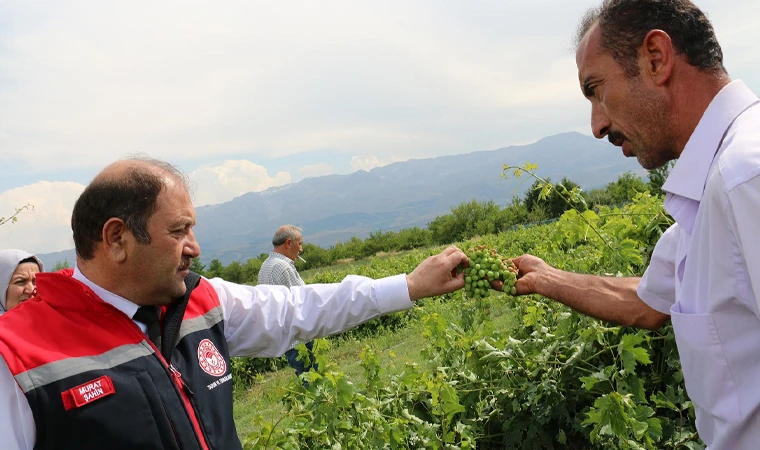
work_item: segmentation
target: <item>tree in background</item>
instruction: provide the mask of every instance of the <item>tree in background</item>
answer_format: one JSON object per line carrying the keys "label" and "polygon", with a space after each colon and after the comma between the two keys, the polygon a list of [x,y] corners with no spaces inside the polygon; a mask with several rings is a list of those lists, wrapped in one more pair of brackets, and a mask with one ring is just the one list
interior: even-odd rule
{"label": "tree in background", "polygon": [[194,258],[189,269],[192,271],[201,275],[205,275],[205,267],[206,266],[201,263],[199,258]]}
{"label": "tree in background", "polygon": [[303,249],[301,256],[306,262],[300,261],[300,260],[296,262],[297,269],[300,271],[327,266],[333,262],[328,251],[312,243],[307,243],[302,245]]}
{"label": "tree in background", "polygon": [[246,263],[242,268],[243,274],[243,282],[255,285],[258,281],[258,274],[260,269],[263,262],[266,258],[266,256],[262,257],[261,255],[257,258],[249,258]]}
{"label": "tree in background", "polygon": [[[506,207],[501,207],[492,200],[480,202],[474,199],[452,207],[450,213],[436,217],[424,228],[415,227],[394,231],[373,230],[365,240],[355,236],[344,242],[340,241],[328,249],[309,243],[304,244],[301,256],[305,261],[297,260],[295,264],[299,271],[319,268],[331,265],[340,260],[355,260],[373,256],[381,252],[395,252],[441,244],[445,245],[470,239],[474,237],[503,232],[517,225],[534,223],[557,217],[572,206],[581,211],[587,209],[583,201],[593,207],[604,205],[618,206],[628,202],[638,193],[649,189],[654,174],[650,174],[650,185],[646,183],[632,172],[627,172],[604,187],[582,192],[578,184],[566,178],[559,183],[553,184],[547,179],[543,184],[538,179],[522,199],[515,195]],[[199,259],[194,259],[190,269],[209,278],[220,277],[238,283],[257,284],[259,269],[269,253],[262,253],[257,257],[248,259],[245,264],[234,262],[225,267],[219,259],[211,260],[207,271]],[[666,178],[668,172],[663,169],[660,173]],[[570,205],[564,200],[563,196],[570,200]]]}
{"label": "tree in background", "polygon": [[[584,211],[586,207],[582,202],[578,201],[574,202],[571,199],[569,204],[562,196],[568,197],[567,193],[576,189],[580,190],[580,185],[565,177],[563,177],[560,183],[546,185],[542,180],[536,180],[526,194],[524,202],[529,213],[536,211],[545,211],[546,218],[555,218],[560,216],[567,210],[574,208],[580,211]],[[550,182],[549,177],[545,181]]]}
{"label": "tree in background", "polygon": [[63,269],[70,268],[70,266],[67,259],[63,261],[57,261],[53,269],[53,273]]}
{"label": "tree in background", "polygon": [[209,278],[223,277],[224,271],[224,267],[220,260],[216,258],[214,258],[209,265],[208,269],[206,272],[206,277]]}
{"label": "tree in background", "polygon": [[617,180],[607,184],[606,188],[611,204],[615,205],[619,205],[630,201],[634,198],[636,194],[649,190],[649,186],[645,183],[643,179],[629,171],[620,176]]}
{"label": "tree in background", "polygon": [[245,281],[244,276],[244,270],[242,265],[237,261],[233,261],[223,269],[220,277],[227,281],[235,283],[241,284]]}
{"label": "tree in background", "polygon": [[432,238],[432,233],[427,229],[416,227],[404,229],[397,231],[394,238],[395,244],[394,251],[407,250],[429,246],[433,243]]}
{"label": "tree in background", "polygon": [[665,194],[661,189],[667,178],[671,169],[675,166],[675,161],[673,160],[661,167],[648,172],[648,182],[649,190],[652,195],[656,195],[661,196]]}

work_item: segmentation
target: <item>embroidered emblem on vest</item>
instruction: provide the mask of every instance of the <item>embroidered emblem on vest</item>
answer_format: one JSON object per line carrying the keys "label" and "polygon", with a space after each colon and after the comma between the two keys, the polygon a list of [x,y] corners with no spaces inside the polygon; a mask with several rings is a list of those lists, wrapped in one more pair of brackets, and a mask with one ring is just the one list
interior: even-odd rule
{"label": "embroidered emblem on vest", "polygon": [[103,398],[115,393],[115,389],[110,376],[103,376],[96,379],[73,388],[67,391],[61,393],[65,409],[68,410],[86,405],[92,402]]}
{"label": "embroidered emblem on vest", "polygon": [[222,376],[226,371],[226,363],[224,359],[212,342],[208,339],[205,339],[200,342],[198,349],[198,356],[200,367],[207,373],[213,376]]}

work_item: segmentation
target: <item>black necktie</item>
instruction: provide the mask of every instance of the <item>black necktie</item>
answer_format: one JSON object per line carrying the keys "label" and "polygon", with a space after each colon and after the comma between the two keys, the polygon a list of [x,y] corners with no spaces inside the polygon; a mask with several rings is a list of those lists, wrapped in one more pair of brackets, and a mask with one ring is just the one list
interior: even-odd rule
{"label": "black necktie", "polygon": [[156,345],[158,345],[158,339],[161,333],[159,318],[160,309],[156,306],[141,306],[133,317],[133,319],[146,325],[148,338]]}

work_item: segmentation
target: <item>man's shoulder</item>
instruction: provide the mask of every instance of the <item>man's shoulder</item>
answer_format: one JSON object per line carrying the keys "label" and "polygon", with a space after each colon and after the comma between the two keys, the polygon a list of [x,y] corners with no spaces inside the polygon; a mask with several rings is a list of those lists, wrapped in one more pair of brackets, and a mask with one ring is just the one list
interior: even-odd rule
{"label": "man's shoulder", "polygon": [[270,255],[270,256],[262,265],[259,271],[259,277],[258,275],[259,284],[280,284],[284,275],[288,270],[289,268],[286,262],[279,258]]}
{"label": "man's shoulder", "polygon": [[724,137],[724,148],[719,161],[720,173],[726,185],[728,191],[760,174],[760,102],[748,109],[736,119]]}
{"label": "man's shoulder", "polygon": [[289,267],[288,262],[281,258],[271,255],[263,262],[261,268],[268,267],[275,269],[281,269]]}

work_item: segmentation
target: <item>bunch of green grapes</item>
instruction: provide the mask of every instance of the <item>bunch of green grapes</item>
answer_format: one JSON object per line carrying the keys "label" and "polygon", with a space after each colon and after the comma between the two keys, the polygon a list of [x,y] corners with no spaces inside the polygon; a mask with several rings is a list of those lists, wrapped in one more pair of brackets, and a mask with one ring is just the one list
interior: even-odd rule
{"label": "bunch of green grapes", "polygon": [[476,298],[482,298],[490,295],[490,290],[494,288],[490,284],[491,281],[503,281],[502,291],[506,293],[512,295],[516,294],[515,284],[518,270],[510,260],[498,254],[495,249],[491,249],[484,245],[479,245],[464,251],[469,260],[469,268],[464,268],[465,280],[465,291],[467,295]]}

